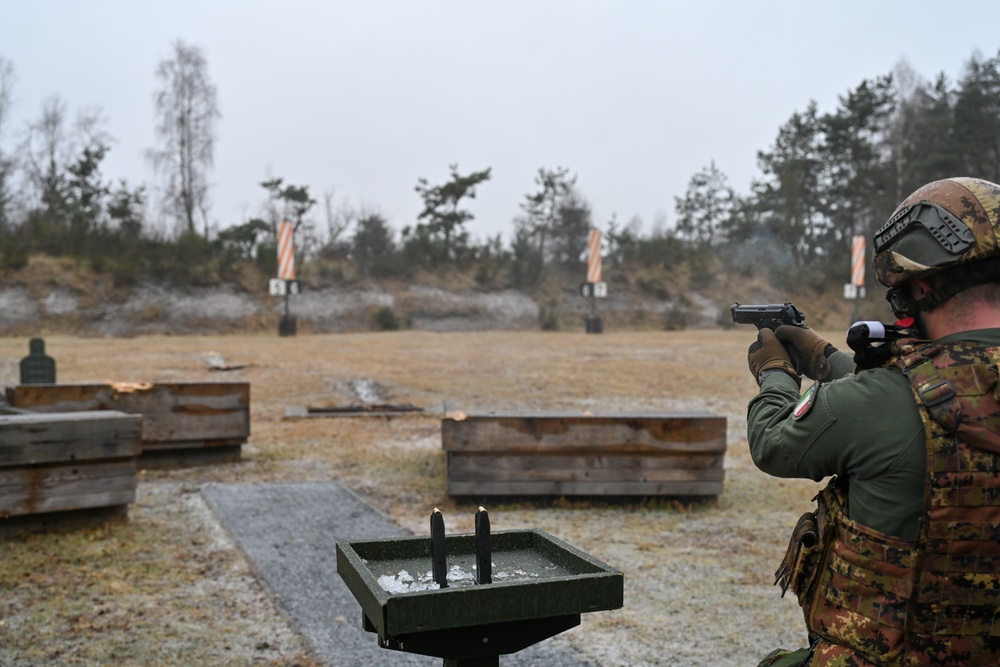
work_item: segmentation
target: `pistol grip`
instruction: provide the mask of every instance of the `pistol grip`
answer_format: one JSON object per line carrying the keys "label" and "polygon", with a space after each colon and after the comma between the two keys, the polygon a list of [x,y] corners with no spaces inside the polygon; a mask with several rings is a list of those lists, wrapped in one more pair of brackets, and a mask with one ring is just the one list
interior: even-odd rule
{"label": "pistol grip", "polygon": [[787,343],[783,343],[783,346],[789,357],[791,363],[797,374],[802,375],[801,359],[797,349],[792,345]]}

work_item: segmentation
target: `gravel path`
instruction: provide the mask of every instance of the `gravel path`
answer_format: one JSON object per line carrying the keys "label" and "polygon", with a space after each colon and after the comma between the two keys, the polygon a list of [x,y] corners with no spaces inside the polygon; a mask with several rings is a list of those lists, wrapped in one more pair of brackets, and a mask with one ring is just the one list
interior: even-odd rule
{"label": "gravel path", "polygon": [[[306,482],[298,483],[205,484],[201,493],[222,524],[239,545],[264,585],[277,600],[298,631],[304,636],[317,657],[331,667],[361,665],[441,665],[441,659],[388,651],[378,647],[375,635],[362,630],[360,607],[336,571],[335,542],[339,540],[365,540],[404,535],[408,533],[335,482]],[[505,667],[593,667],[591,663],[563,641],[555,638],[500,660]]]}

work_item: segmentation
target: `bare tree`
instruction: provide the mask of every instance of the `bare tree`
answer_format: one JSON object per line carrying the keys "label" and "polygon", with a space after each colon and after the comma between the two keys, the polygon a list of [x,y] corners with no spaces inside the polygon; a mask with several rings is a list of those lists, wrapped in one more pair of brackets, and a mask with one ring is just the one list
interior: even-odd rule
{"label": "bare tree", "polygon": [[104,128],[106,121],[99,108],[79,111],[72,127],[68,121],[67,104],[55,95],[44,101],[40,118],[28,126],[21,152],[29,183],[35,190],[43,211],[48,215],[50,222],[59,224],[65,221],[68,215],[68,192],[73,164],[78,160],[95,160],[89,168],[91,175],[96,175],[97,164],[102,160],[113,139]]}
{"label": "bare tree", "polygon": [[58,217],[63,211],[65,202],[66,168],[71,156],[71,150],[66,118],[67,114],[66,103],[57,97],[49,97],[43,104],[42,113],[39,119],[28,126],[23,152],[25,157],[29,180],[36,190],[44,210],[52,217]]}
{"label": "bare tree", "polygon": [[540,168],[534,180],[539,188],[538,192],[525,195],[525,200],[520,205],[524,215],[515,220],[515,225],[524,239],[533,239],[537,252],[538,261],[545,262],[552,250],[546,247],[547,242],[559,225],[562,206],[573,192],[576,181],[576,175],[570,176],[568,168],[558,167],[552,170]]}
{"label": "bare tree", "polygon": [[[16,165],[15,159],[4,152],[2,143],[0,143],[0,232],[4,231],[9,225],[9,210],[13,197],[13,190],[11,182]],[[0,142],[2,142],[6,123],[12,102],[14,71],[12,63],[0,57]]]}
{"label": "bare tree", "polygon": [[334,192],[332,189],[324,191],[324,204],[327,226],[327,246],[334,246],[339,242],[340,238],[346,231],[353,221],[354,217],[346,203],[340,210],[335,210],[333,204]]}
{"label": "bare tree", "polygon": [[206,237],[208,233],[207,209],[209,200],[207,173],[213,162],[217,120],[220,116],[217,101],[217,89],[208,77],[207,62],[201,49],[178,40],[174,45],[173,58],[159,63],[156,75],[163,87],[153,96],[158,120],[155,132],[163,145],[148,152],[156,170],[167,177],[163,200],[164,210],[184,226],[189,233],[195,233],[196,216],[203,222]]}

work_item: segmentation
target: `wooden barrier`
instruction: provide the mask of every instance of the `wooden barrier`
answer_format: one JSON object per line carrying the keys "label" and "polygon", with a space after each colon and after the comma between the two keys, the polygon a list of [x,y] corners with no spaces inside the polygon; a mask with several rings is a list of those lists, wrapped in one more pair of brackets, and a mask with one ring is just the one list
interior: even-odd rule
{"label": "wooden barrier", "polygon": [[478,414],[468,415],[451,413],[442,420],[442,442],[447,458],[447,493],[452,496],[717,496],[723,491],[726,419],[707,413],[686,413],[591,415],[575,413],[509,414]]}
{"label": "wooden barrier", "polygon": [[0,415],[0,518],[123,506],[134,501],[137,482],[136,461],[140,451],[141,417],[116,411],[97,412]]}
{"label": "wooden barrier", "polygon": [[58,384],[38,385],[22,385],[7,388],[8,402],[15,407],[41,413],[113,410],[142,416],[141,453],[139,463],[140,467],[168,467],[207,463],[240,461],[242,444],[248,439],[250,430],[249,399],[249,383],[217,383]]}

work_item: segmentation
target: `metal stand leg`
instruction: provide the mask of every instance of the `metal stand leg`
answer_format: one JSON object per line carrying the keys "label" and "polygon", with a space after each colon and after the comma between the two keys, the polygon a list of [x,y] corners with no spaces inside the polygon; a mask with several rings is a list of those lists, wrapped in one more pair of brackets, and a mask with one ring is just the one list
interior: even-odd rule
{"label": "metal stand leg", "polygon": [[468,659],[452,659],[444,658],[443,667],[499,667],[499,656],[493,656],[484,658]]}

